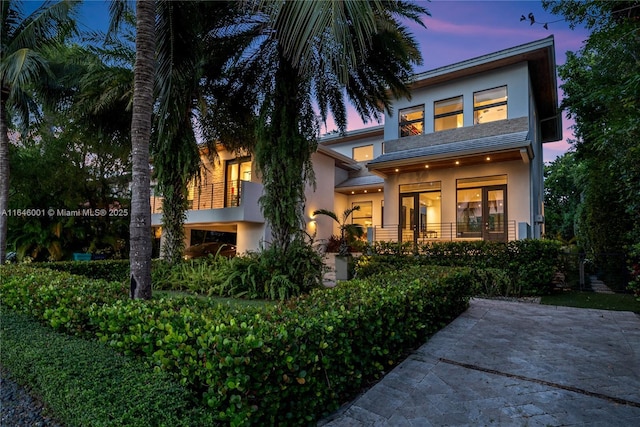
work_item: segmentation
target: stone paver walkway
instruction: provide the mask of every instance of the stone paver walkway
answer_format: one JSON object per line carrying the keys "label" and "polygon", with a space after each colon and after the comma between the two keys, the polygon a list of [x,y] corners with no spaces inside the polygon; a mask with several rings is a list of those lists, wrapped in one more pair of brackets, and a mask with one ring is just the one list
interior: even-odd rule
{"label": "stone paver walkway", "polygon": [[550,306],[502,301],[473,299],[469,309],[441,331],[363,395],[320,423],[323,427],[378,426],[640,426],[640,316],[632,313]]}

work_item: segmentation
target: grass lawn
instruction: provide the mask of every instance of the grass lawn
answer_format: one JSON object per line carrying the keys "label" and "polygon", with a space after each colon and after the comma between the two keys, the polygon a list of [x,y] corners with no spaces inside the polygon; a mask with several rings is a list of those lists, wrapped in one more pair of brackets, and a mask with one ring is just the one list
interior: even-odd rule
{"label": "grass lawn", "polygon": [[633,295],[629,294],[607,294],[590,292],[572,291],[565,291],[560,293],[555,293],[541,298],[541,304],[573,307],[599,309],[621,311],[631,311],[636,313],[640,313],[640,302],[636,301]]}

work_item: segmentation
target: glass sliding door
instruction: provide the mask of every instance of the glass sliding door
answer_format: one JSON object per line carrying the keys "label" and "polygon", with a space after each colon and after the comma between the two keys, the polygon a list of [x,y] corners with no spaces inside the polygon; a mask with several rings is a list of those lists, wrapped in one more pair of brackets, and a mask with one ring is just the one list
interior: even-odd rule
{"label": "glass sliding door", "polygon": [[406,194],[402,194],[401,198],[400,215],[400,234],[399,239],[404,242],[411,241],[415,244],[424,242],[425,240],[438,238],[440,234],[441,224],[441,191],[432,191],[430,192],[425,192]]}
{"label": "glass sliding door", "polygon": [[498,241],[507,241],[506,208],[506,186],[499,186],[497,187],[487,187],[483,188],[484,200],[486,200],[483,210],[484,225],[483,230],[483,237],[485,240]]}
{"label": "glass sliding door", "polygon": [[456,229],[458,238],[480,238],[493,241],[507,241],[508,234],[507,217],[507,193],[506,176],[490,177],[458,180]]}

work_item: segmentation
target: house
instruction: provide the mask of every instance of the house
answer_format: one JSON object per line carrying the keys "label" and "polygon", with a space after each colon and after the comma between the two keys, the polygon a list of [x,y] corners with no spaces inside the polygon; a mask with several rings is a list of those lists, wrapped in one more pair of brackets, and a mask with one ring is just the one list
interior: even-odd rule
{"label": "house", "polygon": [[[526,238],[540,238],[544,232],[543,177],[543,143],[562,140],[562,125],[558,103],[554,38],[550,37],[415,75],[410,85],[411,99],[395,99],[393,113],[385,116],[384,125],[321,137],[313,162],[317,184],[315,188],[308,187],[305,211],[308,232],[320,239],[327,239],[338,232],[328,217],[312,217],[315,209],[330,209],[338,213],[359,204],[352,221],[366,227],[369,240],[422,242],[444,240],[491,240],[504,241]],[[239,252],[254,249],[269,239],[268,230],[257,203],[262,188],[255,174],[250,157],[238,157],[221,151],[219,164],[211,168],[207,180],[189,195],[194,204],[187,217],[186,230],[205,230],[235,233]],[[154,215],[153,224],[160,225],[160,215]]]}

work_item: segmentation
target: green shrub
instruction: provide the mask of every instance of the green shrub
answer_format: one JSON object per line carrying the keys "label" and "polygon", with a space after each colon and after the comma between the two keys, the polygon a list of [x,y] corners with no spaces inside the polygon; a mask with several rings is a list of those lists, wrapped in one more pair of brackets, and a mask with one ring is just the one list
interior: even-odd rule
{"label": "green shrub", "polygon": [[38,324],[27,316],[3,309],[0,329],[3,343],[2,364],[19,383],[28,384],[32,391],[42,398],[57,420],[68,426],[181,426],[212,424],[202,409],[195,408],[189,391],[181,386],[166,373],[149,370],[142,362],[119,355],[104,345],[56,333]]}
{"label": "green shrub", "polygon": [[[332,289],[317,288],[308,294],[277,305],[258,307],[231,306],[191,297],[138,301],[128,300],[125,288],[104,294],[101,298],[90,299],[86,294],[110,283],[43,269],[11,268],[2,271],[1,280],[3,303],[48,320],[53,325],[75,332],[91,333],[105,343],[128,356],[140,357],[157,370],[169,372],[182,386],[186,386],[210,413],[214,423],[233,425],[306,425],[331,412],[397,363],[405,354],[466,309],[473,286],[473,272],[467,268],[419,267],[390,271],[363,279],[343,283]],[[65,323],[55,308],[62,303],[77,314]],[[84,295],[79,298],[69,297],[75,293]],[[43,278],[32,277],[43,273]]]}
{"label": "green shrub", "polygon": [[173,373],[181,382],[194,390],[211,409],[218,422],[234,425],[290,425],[309,424],[315,419],[336,409],[342,402],[399,361],[401,357],[464,310],[468,303],[471,275],[470,270],[429,267],[388,273],[363,280],[349,282],[328,290],[317,289],[306,296],[291,300],[284,305],[263,308],[216,306],[190,298],[146,302],[119,302],[110,306],[93,306],[91,316],[101,340],[128,354],[137,354],[149,358],[153,365]]}
{"label": "green shrub", "polygon": [[52,269],[58,271],[64,271],[72,274],[79,275],[94,279],[102,279],[108,281],[129,281],[129,260],[97,260],[95,261],[69,261],[51,262],[35,263],[33,266]]}
{"label": "green shrub", "polygon": [[0,294],[2,294],[2,304],[18,312],[29,314],[37,319],[46,321],[55,329],[63,330],[75,334],[85,333],[90,325],[87,308],[93,304],[103,305],[112,303],[119,298],[128,298],[128,291],[126,286],[118,282],[109,282],[102,280],[92,280],[85,277],[48,269],[38,268],[28,265],[0,266]]}
{"label": "green shrub", "polygon": [[[499,279],[495,273],[481,273],[485,275],[489,274],[500,283],[491,285],[492,292],[499,291],[505,296],[513,295],[518,296],[548,294],[552,289],[552,282],[555,272],[559,270],[563,264],[560,241],[527,239],[507,242],[472,241],[450,242],[435,242],[421,246],[418,254],[413,254],[407,251],[406,244],[398,244],[374,245],[369,248],[370,255],[361,257],[356,266],[356,275],[363,278],[390,269],[405,268],[412,265],[434,265],[460,267],[471,267],[477,270],[492,269],[502,270],[512,282],[510,284],[504,283],[504,275]],[[487,277],[478,277],[480,289],[488,290]]]}

